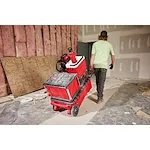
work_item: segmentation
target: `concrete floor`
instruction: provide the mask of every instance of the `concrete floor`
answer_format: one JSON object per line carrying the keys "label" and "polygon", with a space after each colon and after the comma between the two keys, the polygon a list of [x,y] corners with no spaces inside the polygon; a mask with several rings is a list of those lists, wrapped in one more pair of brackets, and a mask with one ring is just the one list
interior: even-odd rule
{"label": "concrete floor", "polygon": [[39,125],[37,124],[44,125],[84,125],[89,124],[87,125],[110,124],[150,124],[150,121],[148,111],[150,107],[150,101],[148,95],[147,97],[143,96],[137,88],[142,85],[147,87],[150,85],[148,81],[147,84],[140,82],[144,82],[143,80],[137,81],[131,81],[123,79],[107,78],[105,86],[104,97],[104,102],[97,104],[93,101],[96,97],[96,92],[95,79],[93,76],[92,81],[93,87],[84,100],[80,108],[79,113],[77,117],[73,117],[69,115],[67,115],[66,111],[61,112],[57,112],[53,111],[52,107],[49,103],[49,97],[45,94],[45,90],[41,90],[21,97],[19,97],[10,102],[0,104],[0,124],[7,124],[22,125],[20,124],[28,125],[32,124]]}
{"label": "concrete floor", "polygon": [[137,81],[133,82],[127,82],[121,86],[118,90],[106,103],[104,107],[90,120],[88,124],[91,125],[133,125],[149,125],[150,123],[150,95],[143,95],[144,90],[143,92],[141,89],[141,87],[149,89],[150,87],[150,82],[141,81]]}

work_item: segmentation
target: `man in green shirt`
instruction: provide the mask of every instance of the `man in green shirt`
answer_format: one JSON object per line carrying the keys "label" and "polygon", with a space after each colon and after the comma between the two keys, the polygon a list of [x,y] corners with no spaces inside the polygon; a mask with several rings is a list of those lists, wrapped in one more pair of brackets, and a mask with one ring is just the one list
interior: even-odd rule
{"label": "man in green shirt", "polygon": [[99,36],[99,40],[94,43],[92,47],[92,50],[90,64],[90,69],[92,70],[94,67],[94,70],[96,78],[97,95],[98,96],[97,103],[101,101],[102,103],[103,99],[103,94],[104,86],[106,78],[107,69],[108,65],[108,60],[110,55],[111,57],[111,61],[112,61],[110,65],[110,69],[113,69],[114,61],[115,60],[113,48],[112,44],[107,41],[108,36],[106,31],[102,31],[100,35]]}

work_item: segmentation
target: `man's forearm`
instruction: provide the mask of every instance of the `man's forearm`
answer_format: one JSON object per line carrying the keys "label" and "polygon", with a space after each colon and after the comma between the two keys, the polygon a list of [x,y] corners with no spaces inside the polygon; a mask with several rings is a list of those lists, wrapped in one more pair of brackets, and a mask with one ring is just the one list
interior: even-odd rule
{"label": "man's forearm", "polygon": [[115,59],[115,55],[112,55],[111,58],[112,63],[114,66]]}
{"label": "man's forearm", "polygon": [[93,66],[94,58],[94,54],[92,54],[91,57],[90,62],[90,66],[94,67]]}

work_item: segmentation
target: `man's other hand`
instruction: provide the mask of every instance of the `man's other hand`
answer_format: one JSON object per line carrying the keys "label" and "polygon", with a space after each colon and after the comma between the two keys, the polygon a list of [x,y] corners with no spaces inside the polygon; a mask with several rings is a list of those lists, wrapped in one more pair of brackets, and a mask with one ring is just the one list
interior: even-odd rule
{"label": "man's other hand", "polygon": [[113,69],[113,64],[108,65],[110,66],[110,69]]}
{"label": "man's other hand", "polygon": [[93,70],[93,65],[90,65],[90,70]]}

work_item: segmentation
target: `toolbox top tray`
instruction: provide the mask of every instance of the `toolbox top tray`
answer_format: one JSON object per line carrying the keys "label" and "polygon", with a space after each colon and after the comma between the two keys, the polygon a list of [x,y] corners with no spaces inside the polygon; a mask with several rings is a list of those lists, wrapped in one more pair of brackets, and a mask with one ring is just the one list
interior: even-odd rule
{"label": "toolbox top tray", "polygon": [[76,73],[72,73],[62,72],[54,72],[50,77],[44,84],[45,85],[56,86],[63,87],[67,87],[77,75]]}

